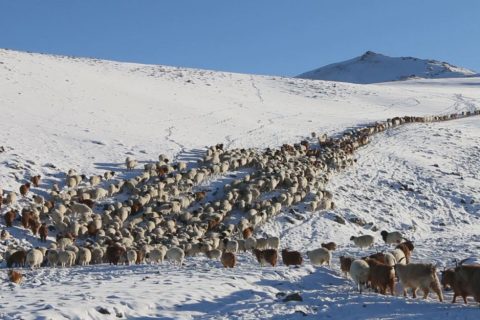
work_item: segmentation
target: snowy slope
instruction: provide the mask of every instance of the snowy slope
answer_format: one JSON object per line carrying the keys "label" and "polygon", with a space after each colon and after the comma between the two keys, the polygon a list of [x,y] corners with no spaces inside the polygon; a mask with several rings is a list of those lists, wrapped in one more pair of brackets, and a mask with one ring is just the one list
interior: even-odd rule
{"label": "snowy slope", "polygon": [[418,78],[436,79],[445,78],[457,78],[475,76],[479,76],[476,72],[471,70],[455,66],[448,63],[434,60],[428,60],[409,57],[392,57],[368,51],[363,55],[350,60],[332,64],[302,74],[296,77],[298,78],[356,83],[365,84],[404,80]]}
{"label": "snowy slope", "polygon": [[[304,252],[328,240],[341,245],[334,255],[332,270],[312,266],[307,259],[300,269],[283,266],[260,268],[250,253],[240,253],[238,267],[230,271],[204,257],[186,258],[184,268],[174,267],[168,262],[160,266],[143,265],[111,267],[107,265],[58,269],[22,270],[26,281],[20,286],[8,284],[3,262],[0,271],[0,299],[10,303],[0,305],[0,319],[113,319],[117,315],[123,318],[203,319],[304,318],[302,313],[335,319],[392,318],[398,319],[420,316],[423,320],[450,317],[472,319],[479,317],[476,305],[449,304],[451,293],[445,292],[446,303],[439,303],[435,295],[426,301],[403,298],[400,284],[396,288],[397,297],[381,296],[371,292],[359,296],[350,280],[341,275],[338,263],[339,255],[364,256],[368,251],[357,250],[348,239],[351,235],[380,233],[370,231],[371,225],[359,226],[348,219],[360,218],[380,229],[400,230],[417,242],[411,259],[450,266],[453,258],[478,257],[480,244],[479,199],[480,183],[479,168],[480,118],[472,117],[443,123],[410,124],[374,136],[372,143],[358,151],[356,167],[336,175],[327,187],[335,193],[336,210],[309,212],[307,202],[295,207],[302,219],[286,210],[277,218],[263,225],[256,235],[276,235],[282,237],[282,246]],[[8,192],[14,191],[32,175],[41,174],[44,178],[34,193],[46,195],[53,181],[64,187],[64,172],[73,167],[88,176],[110,170],[117,171],[117,179],[132,177],[124,168],[124,157],[132,155],[143,163],[154,162],[161,152],[174,158],[193,162],[204,154],[206,146],[222,143],[227,147],[273,147],[305,139],[311,132],[336,134],[358,126],[396,116],[446,114],[480,108],[479,78],[427,80],[364,85],[238,74],[35,54],[0,50],[0,104],[5,152],[0,153],[0,187]],[[25,244],[41,245],[29,232],[17,224],[10,232]],[[279,293],[301,292],[304,301],[283,303]],[[218,178],[199,187],[221,186],[225,179]],[[345,226],[332,221],[337,214],[347,220]],[[112,315],[101,315],[98,308],[106,308]],[[414,191],[402,190],[406,184]],[[9,208],[2,206],[1,215]]]}

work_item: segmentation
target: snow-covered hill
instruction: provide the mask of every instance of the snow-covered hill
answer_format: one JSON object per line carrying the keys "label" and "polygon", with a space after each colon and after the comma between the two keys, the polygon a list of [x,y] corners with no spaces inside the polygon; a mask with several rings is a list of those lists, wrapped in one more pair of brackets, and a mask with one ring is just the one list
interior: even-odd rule
{"label": "snow-covered hill", "polygon": [[[0,264],[0,299],[9,303],[0,304],[0,319],[104,319],[108,318],[171,319],[304,319],[304,314],[335,319],[410,318],[435,319],[449,317],[475,320],[478,316],[477,305],[450,304],[452,293],[445,292],[446,303],[439,303],[435,295],[426,301],[403,298],[401,286],[397,283],[396,298],[368,292],[359,296],[352,282],[340,273],[338,261],[340,255],[364,256],[372,251],[356,249],[349,240],[351,235],[370,234],[377,236],[377,248],[384,248],[378,231],[371,231],[372,224],[380,230],[400,230],[417,243],[411,260],[431,262],[439,266],[451,266],[453,258],[478,257],[480,245],[480,182],[479,169],[480,117],[471,117],[450,122],[409,124],[374,136],[372,142],[358,152],[356,166],[336,175],[326,188],[334,192],[335,210],[309,212],[308,201],[295,206],[293,213],[288,209],[256,231],[255,236],[274,235],[281,237],[282,247],[304,252],[326,241],[336,241],[340,247],[334,254],[332,269],[313,267],[307,258],[301,268],[286,267],[280,262],[278,266],[261,268],[250,253],[239,253],[236,269],[224,269],[219,262],[200,256],[186,259],[184,268],[173,267],[169,261],[160,266],[93,266],[58,269],[20,270],[26,277],[20,286],[8,284],[4,263]],[[366,85],[240,74],[47,55],[0,49],[0,113],[2,117],[2,145],[6,151],[0,153],[0,188],[8,192],[15,191],[33,175],[42,174],[41,186],[32,189],[33,193],[47,196],[53,181],[65,186],[65,172],[72,167],[88,176],[116,170],[115,181],[142,173],[140,166],[131,173],[125,171],[124,159],[132,155],[142,164],[155,162],[162,152],[174,159],[189,161],[193,167],[209,145],[224,143],[227,149],[249,147],[266,148],[307,139],[311,132],[335,134],[373,122],[403,115],[421,116],[451,114],[480,108],[480,78],[427,79]],[[208,180],[195,190],[216,190],[229,179],[243,173],[234,171]],[[10,232],[26,246],[42,244],[16,222]],[[303,302],[283,302],[281,294],[301,292]],[[19,209],[31,201],[31,193],[14,207]],[[335,216],[344,217],[345,225],[334,222]],[[125,198],[107,198],[102,204]],[[12,207],[3,205],[1,215]],[[107,310],[111,315],[100,314],[100,308]],[[5,228],[0,218],[0,230]],[[49,242],[55,241],[51,232]],[[101,205],[94,212],[102,212]]]}
{"label": "snow-covered hill", "polygon": [[385,82],[421,78],[433,79],[450,78],[457,78],[473,76],[478,76],[477,72],[467,69],[454,66],[448,63],[434,60],[428,60],[409,57],[392,57],[368,51],[363,55],[350,60],[332,64],[301,74],[297,78],[355,83],[364,84]]}

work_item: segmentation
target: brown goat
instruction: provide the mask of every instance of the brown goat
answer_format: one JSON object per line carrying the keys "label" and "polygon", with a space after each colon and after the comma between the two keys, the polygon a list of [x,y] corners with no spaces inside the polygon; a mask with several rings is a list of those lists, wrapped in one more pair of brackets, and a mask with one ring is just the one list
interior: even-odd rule
{"label": "brown goat", "polygon": [[446,291],[453,290],[454,293],[452,303],[456,303],[457,296],[461,296],[463,299],[465,304],[467,304],[467,296],[468,296],[467,292],[457,285],[455,273],[455,271],[452,267],[452,269],[448,269],[441,272],[442,277],[441,282],[441,283],[443,287]]}
{"label": "brown goat", "polygon": [[110,263],[111,266],[112,262],[114,265],[117,265],[120,259],[122,253],[126,251],[125,250],[124,248],[117,245],[112,245],[108,247],[107,248],[105,256],[106,258]]}
{"label": "brown goat", "polygon": [[469,295],[473,296],[473,297],[476,302],[480,302],[480,265],[461,265],[455,268],[455,272],[456,286],[462,291]]}
{"label": "brown goat", "polygon": [[274,267],[276,266],[278,259],[278,253],[276,250],[272,249],[268,249],[264,250],[254,249],[253,252],[261,266],[263,267],[268,263]]}
{"label": "brown goat", "polygon": [[384,264],[387,264],[385,256],[382,252],[378,252],[376,253],[366,257],[362,257],[363,261],[364,260],[372,259]]}
{"label": "brown goat", "polygon": [[46,239],[48,235],[48,228],[46,223],[42,223],[38,231],[40,237],[40,241],[42,242],[46,242],[47,241]]}
{"label": "brown goat", "polygon": [[404,253],[406,262],[408,264],[410,263],[411,251],[415,250],[414,249],[414,246],[412,242],[409,240],[406,241],[397,245],[396,249],[399,249]]}
{"label": "brown goat", "polygon": [[366,258],[366,262],[370,265],[370,269],[368,277],[368,280],[375,289],[376,293],[380,288],[380,293],[384,295],[386,294],[388,288],[390,288],[392,296],[394,295],[395,289],[395,279],[393,271],[393,267],[380,262],[378,260]]}
{"label": "brown goat", "polygon": [[39,175],[31,177],[30,181],[31,181],[34,187],[38,187],[40,179],[42,178],[40,177],[42,176]]}
{"label": "brown goat", "polygon": [[349,272],[350,272],[350,268],[353,261],[357,259],[356,258],[350,257],[340,256],[340,263],[341,269],[345,274],[346,278],[347,277]]}
{"label": "brown goat", "polygon": [[25,263],[27,254],[26,251],[22,250],[18,251],[17,251],[10,255],[10,256],[7,260],[7,268],[11,268],[15,265],[16,266],[20,266],[23,268],[25,267]]}
{"label": "brown goat", "polygon": [[334,242],[331,242],[327,243],[322,243],[321,246],[323,248],[325,248],[331,251],[335,251],[337,248],[337,244]]}
{"label": "brown goat", "polygon": [[142,262],[144,258],[143,256],[143,252],[140,250],[136,250],[137,255],[136,264],[138,265],[142,263],[140,262]]}
{"label": "brown goat", "polygon": [[303,261],[303,258],[300,252],[296,251],[289,251],[288,249],[284,249],[283,251],[282,249],[282,258],[283,262],[286,266],[293,265],[301,265]]}
{"label": "brown goat", "polygon": [[90,199],[84,199],[83,197],[79,197],[78,199],[78,203],[81,203],[86,205],[91,209],[93,209],[95,205],[95,201],[94,201]]}
{"label": "brown goat", "polygon": [[253,227],[249,227],[249,228],[244,229],[242,232],[243,239],[246,239],[248,238],[252,235],[253,229],[254,231]]}
{"label": "brown goat", "polygon": [[95,237],[97,232],[97,229],[95,225],[90,225],[88,226],[88,230],[87,232],[90,237]]}
{"label": "brown goat", "polygon": [[21,219],[23,227],[26,229],[30,227],[30,220],[34,218],[34,216],[32,212],[24,211],[22,213],[22,217]]}
{"label": "brown goat", "polygon": [[27,183],[25,184],[20,186],[19,190],[21,195],[24,197],[25,197],[29,190],[31,185],[29,184],[31,183]]}
{"label": "brown goat", "polygon": [[10,211],[5,213],[4,218],[6,225],[6,227],[10,228],[11,227],[17,212],[15,211]]}
{"label": "brown goat", "polygon": [[22,280],[22,275],[19,273],[13,270],[10,270],[9,274],[9,278],[11,282],[18,284],[20,284]]}
{"label": "brown goat", "polygon": [[199,192],[195,192],[195,200],[196,202],[200,202],[203,198],[205,198],[207,193],[205,192],[207,191],[201,191]]}
{"label": "brown goat", "polygon": [[32,217],[29,221],[29,225],[32,232],[33,236],[36,236],[40,228],[41,224],[37,219],[33,218]]}
{"label": "brown goat", "polygon": [[45,201],[44,206],[47,207],[48,211],[50,212],[53,208],[55,206],[55,202]]}
{"label": "brown goat", "polygon": [[236,264],[237,260],[235,254],[231,252],[224,250],[221,257],[221,261],[222,265],[226,268],[234,268]]}

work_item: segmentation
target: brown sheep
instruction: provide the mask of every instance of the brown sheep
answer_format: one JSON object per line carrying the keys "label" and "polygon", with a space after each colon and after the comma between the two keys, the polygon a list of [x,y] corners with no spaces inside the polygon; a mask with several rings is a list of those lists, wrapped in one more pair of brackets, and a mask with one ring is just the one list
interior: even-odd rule
{"label": "brown sheep", "polygon": [[6,227],[10,228],[11,227],[17,212],[15,211],[10,211],[5,213],[4,218],[6,225]]}
{"label": "brown sheep", "polygon": [[341,269],[345,274],[346,278],[347,277],[349,272],[350,272],[350,268],[353,261],[357,259],[356,258],[350,257],[340,256],[340,263]]}
{"label": "brown sheep", "polygon": [[27,183],[25,184],[20,186],[19,190],[21,195],[24,197],[25,197],[28,192],[31,185],[29,184],[31,183]]}
{"label": "brown sheep", "polygon": [[335,251],[337,248],[337,244],[334,242],[331,242],[327,243],[322,243],[321,246],[322,247],[327,249],[331,251]]}
{"label": "brown sheep", "polygon": [[33,218],[32,217],[29,221],[29,225],[32,232],[33,236],[36,236],[39,231],[41,224],[37,219]]}
{"label": "brown sheep", "polygon": [[254,249],[253,252],[261,266],[264,267],[266,263],[268,263],[274,267],[276,266],[278,258],[278,253],[276,250],[272,249],[268,249],[264,250]]}
{"label": "brown sheep", "polygon": [[395,279],[393,271],[393,267],[380,262],[374,259],[365,259],[369,265],[370,269],[368,277],[368,280],[375,289],[375,292],[378,292],[378,287],[381,294],[385,295],[388,288],[390,288],[392,295],[395,295]]}
{"label": "brown sheep", "polygon": [[88,226],[88,230],[87,232],[90,237],[95,237],[97,233],[97,229],[95,225],[90,225]]}
{"label": "brown sheep", "polygon": [[11,282],[18,284],[20,284],[22,280],[22,275],[19,273],[13,270],[10,270],[9,274],[9,278]]}
{"label": "brown sheep", "polygon": [[22,250],[21,251],[17,251],[10,255],[10,256],[7,260],[7,268],[11,268],[15,265],[16,266],[20,266],[23,268],[25,267],[25,263],[27,254],[26,251]]}
{"label": "brown sheep", "polygon": [[42,242],[46,242],[47,241],[46,239],[48,235],[48,228],[46,223],[42,223],[38,231],[40,237],[40,241]]}
{"label": "brown sheep", "polygon": [[30,181],[31,181],[34,187],[38,187],[40,179],[42,178],[40,177],[42,176],[39,175],[31,177]]}
{"label": "brown sheep", "polygon": [[30,220],[34,218],[34,216],[32,212],[24,211],[23,210],[21,219],[23,227],[26,229],[30,227]]}
{"label": "brown sheep", "polygon": [[467,296],[468,296],[467,292],[457,285],[455,273],[455,271],[452,267],[452,269],[448,269],[441,272],[442,277],[441,282],[441,283],[443,287],[446,291],[453,290],[454,293],[452,303],[456,303],[457,296],[461,296],[463,299],[465,304],[467,304]]}
{"label": "brown sheep", "polygon": [[244,229],[242,232],[243,239],[245,239],[249,238],[252,234],[254,229],[252,228],[254,227],[251,227]]}
{"label": "brown sheep", "polygon": [[301,253],[297,251],[289,251],[288,249],[284,249],[283,251],[282,249],[282,258],[283,262],[286,266],[293,265],[301,265],[303,261],[303,259]]}
{"label": "brown sheep", "polygon": [[397,245],[396,249],[399,249],[404,253],[406,262],[408,264],[410,263],[411,251],[415,250],[414,249],[414,246],[412,242],[413,241],[408,240],[404,242]]}
{"label": "brown sheep", "polygon": [[55,205],[55,202],[45,201],[44,206],[47,207],[49,213],[52,210]]}
{"label": "brown sheep", "polygon": [[235,254],[226,250],[224,250],[221,257],[221,261],[222,265],[226,268],[234,268],[236,264],[237,260]]}
{"label": "brown sheep", "polygon": [[95,205],[95,201],[94,201],[90,199],[84,199],[83,197],[79,197],[78,199],[78,203],[80,203],[84,204],[90,208],[91,209],[93,209]]}
{"label": "brown sheep", "polygon": [[387,263],[385,256],[382,252],[378,252],[376,253],[366,257],[362,257],[363,261],[364,260],[372,259],[384,264],[388,264]]}
{"label": "brown sheep", "polygon": [[108,247],[107,248],[105,256],[106,258],[110,263],[111,266],[112,262],[114,265],[117,265],[120,259],[122,253],[126,251],[125,250],[124,248],[117,245],[112,245]]}

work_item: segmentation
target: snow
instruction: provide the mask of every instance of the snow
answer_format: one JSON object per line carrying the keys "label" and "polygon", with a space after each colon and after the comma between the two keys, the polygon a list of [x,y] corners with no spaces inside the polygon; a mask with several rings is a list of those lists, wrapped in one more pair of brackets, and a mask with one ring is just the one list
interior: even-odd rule
{"label": "snow", "polygon": [[345,61],[328,65],[302,74],[296,77],[305,79],[322,80],[366,84],[422,78],[432,79],[449,78],[458,78],[475,76],[478,77],[477,72],[467,69],[455,66],[448,63],[434,60],[428,60],[409,57],[392,57],[368,51],[361,56]]}
{"label": "snow", "polygon": [[[358,295],[351,280],[341,273],[338,260],[339,255],[365,256],[373,251],[356,249],[349,240],[352,235],[371,234],[376,236],[379,250],[385,248],[379,234],[370,230],[374,225],[380,230],[399,230],[415,241],[416,248],[412,255],[412,262],[431,262],[440,267],[453,265],[452,259],[477,258],[480,250],[480,162],[480,122],[477,116],[447,122],[408,124],[374,136],[371,143],[356,152],[357,164],[343,173],[338,173],[326,188],[334,192],[335,210],[309,212],[308,202],[295,206],[296,214],[286,211],[257,230],[256,236],[273,235],[281,237],[281,247],[303,252],[319,247],[322,242],[335,241],[340,247],[334,254],[332,269],[312,266],[307,258],[300,268],[283,266],[261,268],[250,253],[239,253],[236,269],[224,269],[218,261],[211,261],[202,256],[186,259],[184,268],[175,267],[167,260],[163,265],[113,266],[108,265],[19,271],[25,275],[22,285],[9,284],[4,261],[0,274],[0,300],[0,319],[104,319],[108,318],[171,319],[300,319],[305,314],[320,318],[347,319],[399,319],[417,317],[424,319],[453,318],[478,319],[478,307],[471,297],[469,305],[451,304],[452,292],[445,292],[445,303],[440,303],[434,294],[427,300],[403,298],[401,284],[396,285],[396,297],[380,295],[370,292]],[[154,66],[0,50],[0,99],[4,152],[0,154],[0,187],[8,192],[15,191],[32,176],[40,174],[43,178],[34,192],[46,196],[54,180],[63,188],[65,172],[72,167],[88,176],[112,170],[117,172],[115,179],[129,178],[141,172],[140,167],[132,173],[125,172],[124,159],[133,155],[142,164],[155,161],[160,153],[166,153],[174,159],[194,162],[203,155],[207,146],[224,143],[226,148],[275,147],[305,139],[312,132],[333,134],[392,117],[406,115],[417,116],[450,114],[480,108],[480,78],[418,79],[408,81],[365,85]],[[42,244],[17,223],[10,231],[25,246]],[[198,188],[214,189],[249,170],[242,170],[214,180]],[[296,292],[302,294],[303,302],[282,302],[283,295]],[[351,222],[351,218],[362,218],[367,224],[363,227]],[[345,226],[334,221],[336,215],[346,218]],[[106,309],[111,315],[100,314],[100,307]],[[29,201],[21,199],[18,209]],[[9,209],[3,205],[1,215]]]}

